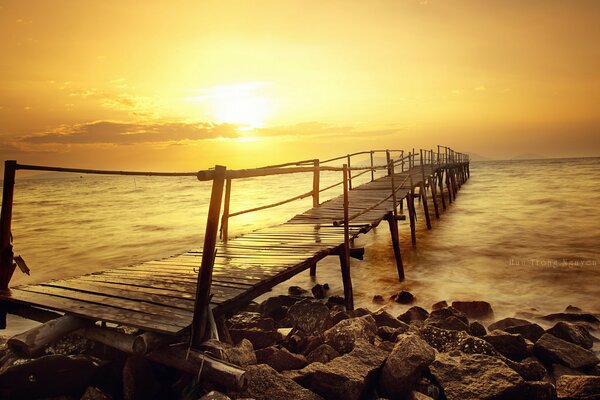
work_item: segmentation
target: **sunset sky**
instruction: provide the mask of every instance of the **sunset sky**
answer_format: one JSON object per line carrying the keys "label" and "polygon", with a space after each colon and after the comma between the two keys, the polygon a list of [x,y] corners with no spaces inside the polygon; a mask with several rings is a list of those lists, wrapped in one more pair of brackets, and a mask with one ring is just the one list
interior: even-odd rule
{"label": "sunset sky", "polygon": [[328,1],[152,1],[142,2],[106,1],[0,1],[0,157],[27,163],[77,167],[164,170],[197,170],[219,163],[236,168],[304,158],[323,157],[372,148],[430,148],[439,143],[492,158],[510,158],[527,152],[559,157],[600,155],[600,1],[454,1],[450,0]]}

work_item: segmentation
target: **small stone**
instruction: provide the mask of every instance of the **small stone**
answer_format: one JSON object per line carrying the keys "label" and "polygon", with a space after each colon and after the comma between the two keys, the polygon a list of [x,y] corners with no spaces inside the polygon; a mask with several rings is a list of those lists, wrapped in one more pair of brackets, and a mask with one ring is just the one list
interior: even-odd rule
{"label": "small stone", "polygon": [[484,319],[493,318],[494,312],[489,302],[483,301],[452,301],[452,307],[464,313],[468,318],[477,319]]}
{"label": "small stone", "polygon": [[319,284],[317,284],[312,287],[311,291],[313,295],[316,299],[324,299],[326,296],[326,291],[323,285]]}
{"label": "small stone", "polygon": [[429,313],[423,308],[418,306],[414,306],[409,308],[405,313],[398,315],[398,320],[409,324],[414,321],[424,321],[429,317]]}
{"label": "small stone", "polygon": [[308,292],[306,289],[302,288],[299,286],[290,286],[288,289],[288,294],[292,296],[303,296],[307,294]]}
{"label": "small stone", "polygon": [[480,337],[484,336],[488,333],[487,332],[485,328],[480,322],[476,321],[469,323],[469,331],[473,336]]}
{"label": "small stone", "polygon": [[335,358],[340,356],[339,352],[337,352],[334,348],[327,344],[323,344],[313,350],[308,354],[306,358],[309,363],[313,363],[318,362],[325,364],[329,362]]}
{"label": "small stone", "polygon": [[592,352],[572,343],[556,337],[546,332],[534,345],[534,354],[540,359],[547,364],[559,363],[574,369],[578,369],[586,367],[592,367],[599,363],[600,359]]}
{"label": "small stone", "polygon": [[324,333],[325,342],[341,353],[348,353],[353,349],[356,341],[358,340],[362,340],[373,343],[376,333],[377,326],[372,316],[366,314],[366,316],[347,319],[342,321]]}
{"label": "small stone", "polygon": [[415,296],[411,293],[407,291],[403,290],[398,293],[390,297],[392,298],[390,299],[400,304],[410,304],[414,302],[415,300]]}
{"label": "small stone", "polygon": [[385,300],[383,296],[381,295],[374,295],[372,301],[373,303],[378,304],[384,304],[385,302]]}
{"label": "small stone", "polygon": [[533,323],[528,324],[511,326],[504,329],[506,332],[520,335],[534,343],[545,333],[544,329],[540,325]]}
{"label": "small stone", "polygon": [[448,305],[447,301],[443,300],[438,302],[437,302],[432,305],[431,308],[433,310],[437,310],[443,308],[447,308],[448,306]]}
{"label": "small stone", "polygon": [[505,318],[493,323],[488,326],[488,330],[492,331],[497,329],[501,330],[505,330],[506,328],[514,326],[531,324],[532,323],[528,321],[523,319],[517,318],[512,318],[508,317],[510,318]]}
{"label": "small stone", "polygon": [[559,399],[586,399],[591,400],[600,399],[600,377],[596,376],[583,376],[563,375],[556,381],[556,389]]}
{"label": "small stone", "polygon": [[514,361],[519,361],[527,356],[527,346],[522,336],[516,334],[512,334],[499,330],[494,330],[482,338],[492,345],[501,354]]}
{"label": "small stone", "polygon": [[578,345],[586,349],[591,349],[593,346],[593,339],[589,332],[585,327],[560,321],[556,323],[553,327],[548,330],[547,332],[559,338],[570,342]]}
{"label": "small stone", "polygon": [[328,297],[326,305],[331,308],[332,307],[338,305],[345,306],[346,303],[344,297],[335,295],[333,296]]}
{"label": "small stone", "polygon": [[575,306],[569,305],[565,308],[565,312],[574,313],[579,313],[584,311],[580,308]]}

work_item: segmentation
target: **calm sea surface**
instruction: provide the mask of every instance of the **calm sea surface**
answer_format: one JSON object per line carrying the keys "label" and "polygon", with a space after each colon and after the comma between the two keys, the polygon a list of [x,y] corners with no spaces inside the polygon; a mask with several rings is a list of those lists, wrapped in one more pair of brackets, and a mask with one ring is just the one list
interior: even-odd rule
{"label": "calm sea surface", "polygon": [[[419,214],[416,249],[411,249],[409,223],[401,221],[400,234],[407,279],[401,283],[397,281],[387,223],[357,241],[366,246],[365,261],[351,260],[356,306],[375,308],[371,301],[374,294],[389,296],[401,289],[410,290],[417,298],[417,303],[426,307],[439,300],[486,300],[492,303],[497,316],[511,315],[519,311],[549,312],[562,311],[569,303],[600,314],[600,158],[517,161],[476,162],[471,165],[471,178],[458,194],[458,198],[438,220],[433,219],[433,230],[426,230],[423,216]],[[211,186],[191,178],[154,178],[53,174],[34,177],[17,177],[13,221],[14,253],[22,255],[31,269],[31,277],[16,271],[11,286],[77,275],[164,257],[201,247]],[[311,189],[311,176],[292,175],[285,177],[257,178],[233,182],[232,212],[288,198]],[[269,210],[233,218],[230,223],[231,235],[282,222],[311,206],[311,198]],[[331,257],[319,263],[316,282],[329,283],[334,293],[342,293],[338,259]],[[285,293],[289,285],[300,285],[309,289],[313,283],[306,272],[274,289],[274,294]],[[326,173],[322,179],[322,187],[339,179],[339,173]],[[11,331],[25,328],[24,322],[11,317],[8,324]],[[401,311],[401,306],[393,306],[391,312]]]}

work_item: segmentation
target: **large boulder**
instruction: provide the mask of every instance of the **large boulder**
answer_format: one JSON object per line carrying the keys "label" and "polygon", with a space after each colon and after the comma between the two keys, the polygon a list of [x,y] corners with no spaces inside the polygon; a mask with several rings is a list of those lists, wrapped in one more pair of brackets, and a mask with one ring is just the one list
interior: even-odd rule
{"label": "large boulder", "polygon": [[593,339],[589,332],[585,327],[560,321],[556,323],[553,327],[548,330],[547,332],[558,338],[565,340],[578,345],[584,348],[589,349],[593,348]]}
{"label": "large boulder", "polygon": [[432,311],[429,316],[424,322],[425,324],[448,330],[467,331],[469,330],[469,321],[465,314],[451,307],[447,307]]}
{"label": "large boulder", "polygon": [[253,398],[257,400],[288,400],[292,399],[305,400],[323,400],[320,396],[304,388],[292,380],[280,374],[268,365],[262,364],[250,366],[246,369],[245,377],[248,383],[246,389],[234,398]]}
{"label": "large boulder", "polygon": [[418,335],[432,347],[440,352],[448,352],[457,350],[469,354],[473,353],[478,354],[496,355],[498,354],[492,345],[484,340],[470,335],[463,331],[448,330],[426,325],[418,331]]}
{"label": "large boulder", "polygon": [[519,361],[527,356],[527,346],[524,338],[517,334],[512,334],[499,330],[495,330],[482,337],[483,339],[492,345],[499,353],[512,360]]}
{"label": "large boulder", "polygon": [[534,353],[537,357],[548,365],[555,363],[559,363],[574,369],[578,369],[588,367],[592,367],[599,363],[600,359],[592,352],[572,343],[556,337],[546,332],[534,345]]}
{"label": "large boulder", "polygon": [[308,335],[314,335],[320,333],[325,323],[330,311],[328,307],[319,301],[311,300],[304,300],[294,304],[289,308],[287,316],[292,322],[294,328]]}
{"label": "large boulder", "polygon": [[527,324],[511,326],[507,327],[503,330],[509,333],[518,334],[529,340],[534,343],[545,333],[544,329],[539,325],[535,323],[529,323]]}
{"label": "large boulder", "polygon": [[505,318],[497,321],[493,323],[488,326],[488,330],[492,331],[497,329],[502,330],[506,330],[506,328],[515,326],[531,324],[532,323],[524,319],[517,318],[513,318],[509,317],[510,318]]}
{"label": "large boulder", "polygon": [[441,353],[437,356],[435,361],[429,367],[431,374],[442,387],[447,400],[466,400],[507,399],[518,398],[520,391],[524,385],[524,381],[518,374],[497,358],[481,354],[466,354],[454,355]]}
{"label": "large boulder", "polygon": [[313,363],[298,371],[290,371],[285,373],[303,386],[328,399],[358,400],[375,386],[381,367],[387,356],[386,352],[365,341],[358,341],[351,352],[336,358],[326,364]]}
{"label": "large boulder", "polygon": [[460,311],[465,314],[468,318],[477,319],[484,319],[493,318],[494,314],[493,310],[489,302],[483,301],[452,301],[452,307]]}
{"label": "large boulder", "polygon": [[563,375],[556,381],[556,388],[559,399],[578,399],[595,400],[600,399],[600,376],[587,376]]}
{"label": "large boulder", "polygon": [[375,321],[372,316],[368,315],[364,315],[366,316],[347,319],[343,320],[333,327],[328,330],[324,333],[325,342],[331,346],[340,353],[349,353],[354,347],[354,345],[357,340],[362,340],[373,343],[376,334],[377,328]]}
{"label": "large boulder", "polygon": [[255,349],[267,347],[275,344],[281,339],[281,335],[277,332],[274,319],[269,317],[265,317],[259,313],[253,312],[242,312],[231,317],[227,322],[229,333],[234,343],[239,343],[244,339],[249,340]]}
{"label": "large boulder", "polygon": [[485,328],[480,322],[476,321],[469,323],[469,331],[472,335],[477,337],[481,337],[486,336],[487,332]]}
{"label": "large boulder", "polygon": [[251,342],[247,339],[243,339],[235,346],[213,339],[211,339],[203,343],[201,347],[204,350],[218,358],[243,367],[257,363],[257,359]]}
{"label": "large boulder", "polygon": [[413,321],[422,321],[426,320],[429,316],[428,311],[421,307],[417,306],[414,306],[409,308],[405,313],[398,315],[398,320],[409,324]]}
{"label": "large boulder", "polygon": [[435,350],[419,337],[415,335],[401,335],[398,340],[392,351],[389,355],[383,367],[379,383],[380,390],[381,394],[390,398],[402,398],[408,395],[419,381],[425,368],[435,359]]}

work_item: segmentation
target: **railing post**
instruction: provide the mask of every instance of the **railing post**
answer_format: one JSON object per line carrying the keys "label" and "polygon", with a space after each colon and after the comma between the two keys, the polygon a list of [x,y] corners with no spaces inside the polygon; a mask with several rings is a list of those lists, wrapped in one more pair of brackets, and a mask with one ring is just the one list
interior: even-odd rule
{"label": "railing post", "polygon": [[374,168],[373,170],[374,164],[374,153],[372,149],[370,152],[370,157],[371,175],[371,181],[374,181]]}
{"label": "railing post", "polygon": [[342,250],[340,254],[340,260],[344,291],[345,305],[348,310],[353,310],[353,294],[350,269],[350,248],[349,225],[349,184],[348,165],[343,165],[343,194],[344,216],[344,242]]}
{"label": "railing post", "polygon": [[396,191],[394,177],[394,163],[391,159],[389,164],[388,165],[389,170],[390,169],[391,173],[390,178],[392,194],[393,206],[393,216],[396,217],[397,215],[397,209],[396,211],[397,204]]}
{"label": "railing post", "polygon": [[212,188],[207,220],[201,264],[197,279],[197,285],[193,319],[192,324],[192,346],[198,348],[202,342],[206,340],[208,336],[207,327],[209,321],[208,316],[210,309],[212,275],[214,263],[220,211],[225,180],[226,166],[215,165]]}
{"label": "railing post", "polygon": [[347,158],[347,164],[348,172],[347,170],[348,176],[348,184],[349,190],[352,190],[352,183],[351,164],[351,157],[348,153]]}
{"label": "railing post", "polygon": [[388,177],[391,173],[390,168],[389,168],[391,156],[390,157],[390,152],[387,148],[386,151],[386,164],[388,167]]}
{"label": "railing post", "polygon": [[401,160],[401,172],[404,172],[404,150],[401,150],[401,156],[400,154]]}
{"label": "railing post", "polygon": [[320,163],[319,159],[314,159],[316,160],[313,160],[314,169],[313,174],[313,195],[312,193],[313,201],[313,207],[317,207],[320,203],[319,195],[320,187],[320,168],[319,170]]}
{"label": "railing post", "polygon": [[228,224],[230,208],[230,200],[232,180],[227,178],[226,182],[224,204],[223,213],[221,221],[221,238],[224,243],[227,243],[228,239]]}
{"label": "railing post", "polygon": [[13,256],[11,235],[12,213],[16,170],[17,164],[15,160],[7,160],[5,162],[2,205],[0,217],[0,291],[8,289],[8,286],[13,274],[15,267],[13,260]]}
{"label": "railing post", "polygon": [[420,163],[422,175],[422,180],[423,186],[424,188],[425,182],[425,173],[424,166],[423,153],[424,153],[422,149],[420,149]]}

